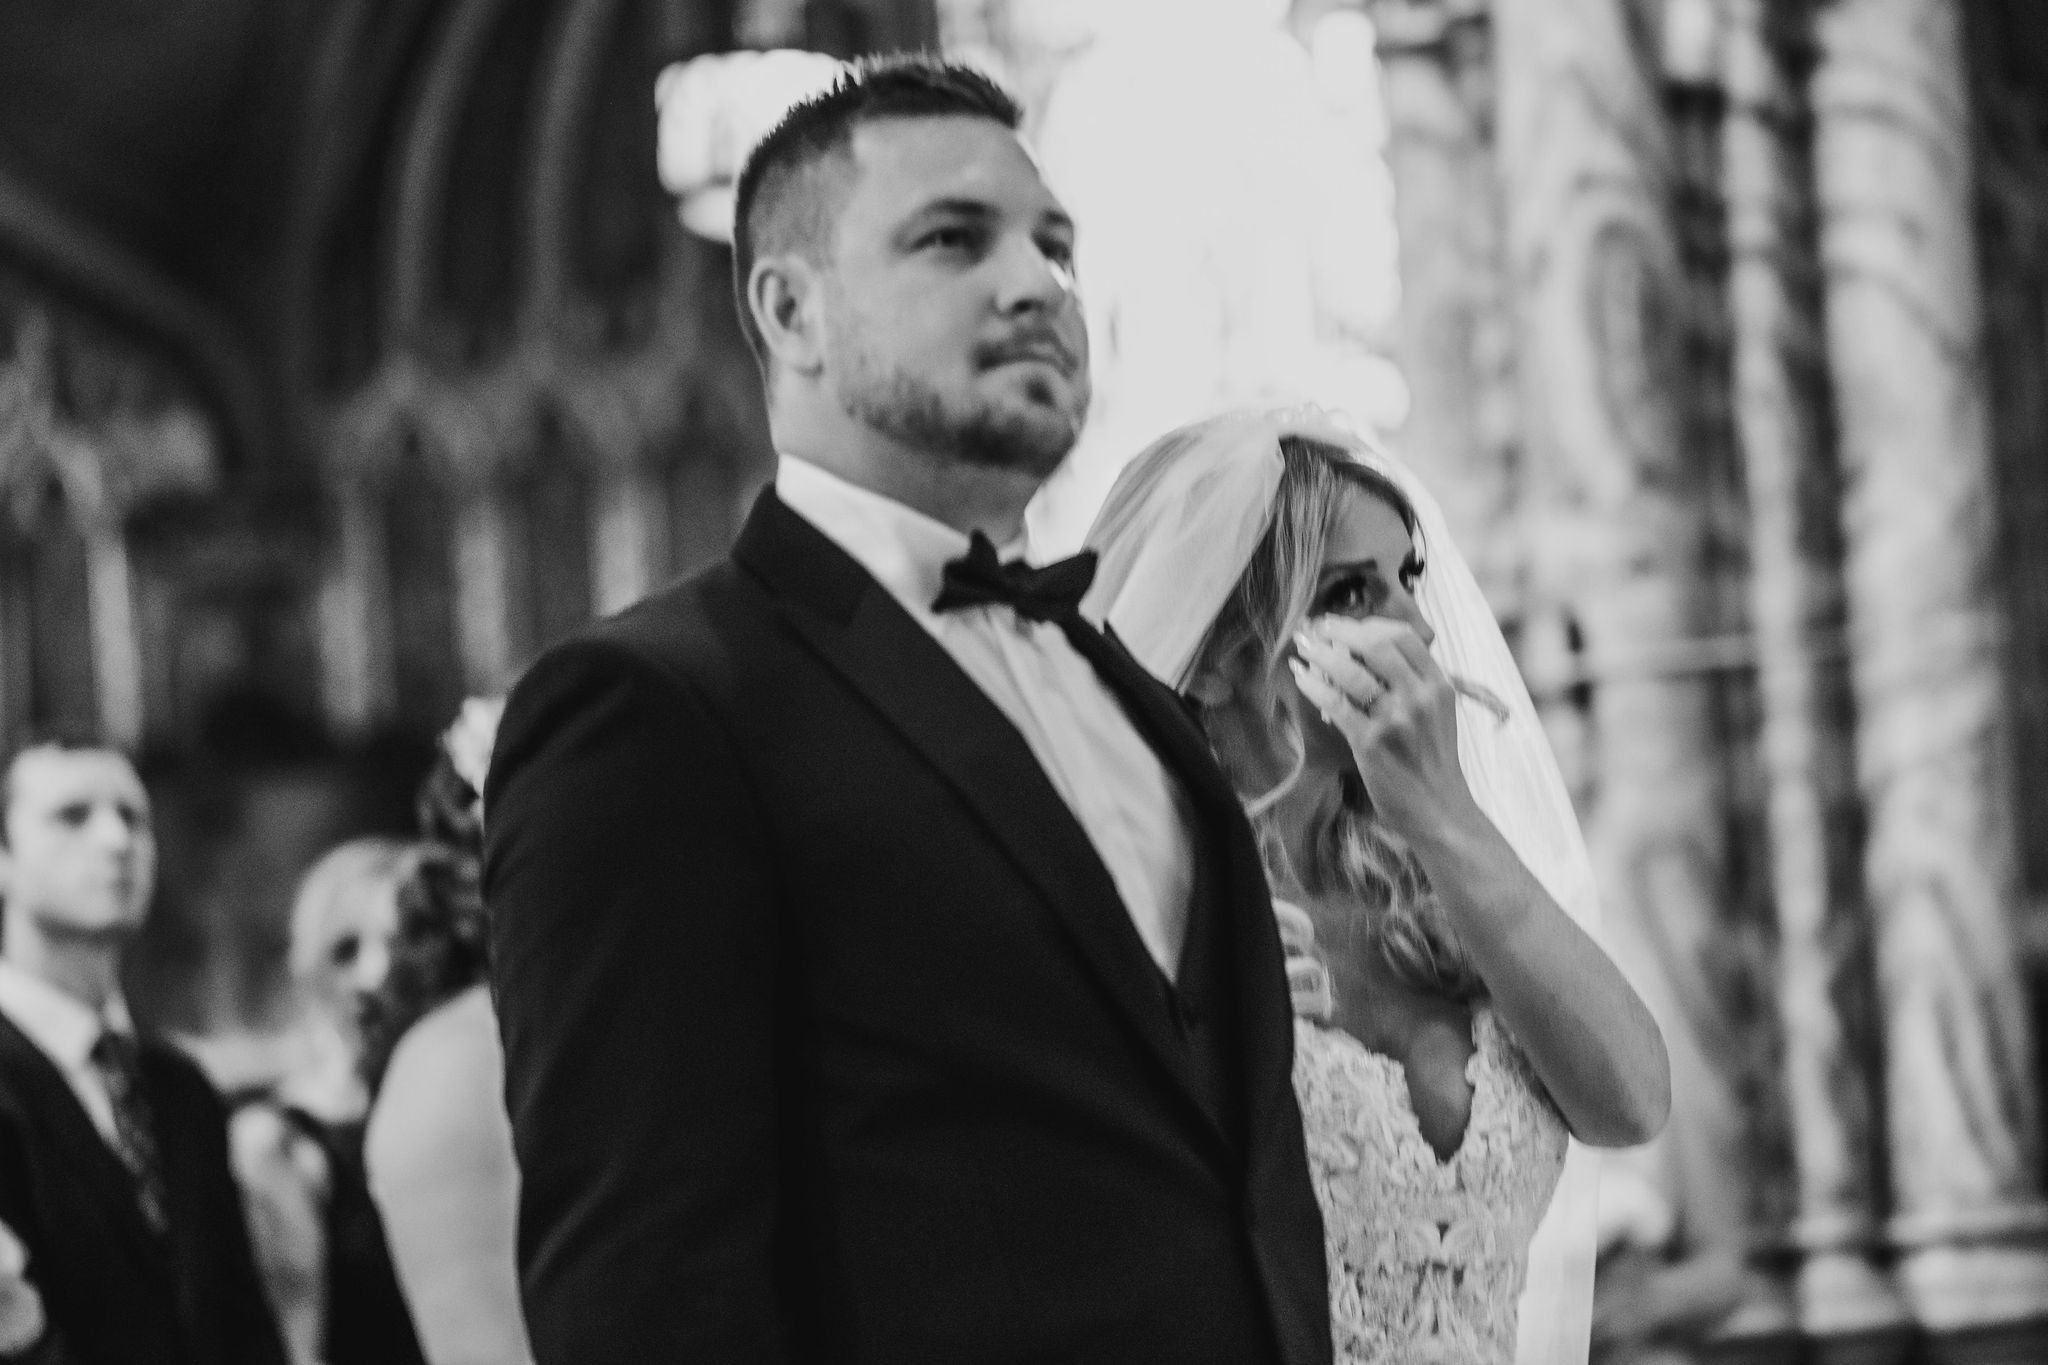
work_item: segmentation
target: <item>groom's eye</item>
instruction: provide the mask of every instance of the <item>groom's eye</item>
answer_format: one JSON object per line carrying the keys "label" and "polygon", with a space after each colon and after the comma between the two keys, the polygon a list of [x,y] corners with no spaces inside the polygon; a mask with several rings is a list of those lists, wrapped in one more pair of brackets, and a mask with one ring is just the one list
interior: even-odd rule
{"label": "groom's eye", "polygon": [[920,248],[932,248],[945,251],[969,250],[976,244],[976,234],[972,229],[957,224],[932,229],[918,239],[916,245]]}

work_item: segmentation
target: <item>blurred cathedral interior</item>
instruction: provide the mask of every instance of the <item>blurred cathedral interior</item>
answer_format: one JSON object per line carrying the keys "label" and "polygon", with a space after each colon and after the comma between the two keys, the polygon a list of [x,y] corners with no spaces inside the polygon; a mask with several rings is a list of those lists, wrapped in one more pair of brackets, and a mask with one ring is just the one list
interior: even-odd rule
{"label": "blurred cathedral interior", "polygon": [[[1117,468],[1152,435],[1220,403],[1283,395],[1341,406],[1379,427],[1439,493],[1543,705],[1599,869],[1607,933],[1670,1035],[1679,1099],[1667,1138],[1613,1164],[1612,1245],[1733,1267],[1683,1351],[1737,1361],[2048,1361],[2048,1052],[2048,9],[2034,0],[262,0],[15,0],[0,7],[0,750],[49,727],[96,732],[138,753],[158,806],[163,885],[131,989],[138,1011],[192,1039],[230,1086],[259,1076],[297,1009],[285,965],[287,911],[299,873],[341,838],[411,829],[413,788],[464,697],[500,693],[550,640],[720,556],[773,467],[755,371],[734,318],[721,213],[748,129],[771,117],[791,59],[937,47],[989,66],[1025,98],[1033,142],[1078,220],[1098,397],[1088,434],[1033,513],[1040,548],[1072,549]],[[1611,1299],[1611,1360],[1694,1359],[1630,1350],[1629,1304]]]}

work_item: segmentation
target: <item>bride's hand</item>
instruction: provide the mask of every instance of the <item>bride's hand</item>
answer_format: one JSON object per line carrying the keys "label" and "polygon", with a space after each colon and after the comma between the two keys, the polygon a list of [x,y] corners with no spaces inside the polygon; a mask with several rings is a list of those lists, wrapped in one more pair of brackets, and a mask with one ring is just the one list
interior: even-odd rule
{"label": "bride's hand", "polygon": [[1328,1022],[1334,1014],[1334,994],[1328,968],[1317,954],[1313,920],[1305,910],[1289,902],[1276,899],[1272,904],[1283,949],[1285,970],[1294,1013],[1298,1017]]}
{"label": "bride's hand", "polygon": [[1456,690],[1410,625],[1387,617],[1351,618],[1325,615],[1314,619],[1294,637],[1300,657],[1288,661],[1301,692],[1347,740],[1368,794],[1380,814],[1396,832],[1411,837],[1441,821],[1462,816],[1475,807],[1457,756]]}

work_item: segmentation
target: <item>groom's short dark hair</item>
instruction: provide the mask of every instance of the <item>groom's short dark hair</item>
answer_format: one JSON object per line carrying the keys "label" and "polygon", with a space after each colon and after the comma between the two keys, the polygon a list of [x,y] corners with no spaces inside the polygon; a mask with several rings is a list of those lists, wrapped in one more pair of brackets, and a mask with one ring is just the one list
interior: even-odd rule
{"label": "groom's short dark hair", "polygon": [[829,234],[835,204],[831,179],[813,173],[829,161],[849,155],[853,131],[861,124],[885,118],[975,117],[989,119],[1015,131],[1023,122],[1018,102],[994,80],[972,67],[922,54],[899,54],[857,62],[826,91],[796,104],[751,152],[736,184],[733,237],[736,304],[747,340],[765,371],[768,355],[746,295],[754,260],[764,252],[820,250]]}

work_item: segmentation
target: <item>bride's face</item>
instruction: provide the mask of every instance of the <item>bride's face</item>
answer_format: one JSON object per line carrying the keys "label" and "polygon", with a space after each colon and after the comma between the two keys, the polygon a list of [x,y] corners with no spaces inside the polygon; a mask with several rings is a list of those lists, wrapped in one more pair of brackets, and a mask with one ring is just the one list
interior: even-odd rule
{"label": "bride's face", "polygon": [[[1427,645],[1435,636],[1412,596],[1423,570],[1412,536],[1400,513],[1380,497],[1356,486],[1346,496],[1328,534],[1309,611],[1311,617],[1334,614],[1356,618],[1382,616],[1408,623]],[[1304,738],[1306,751],[1305,779],[1332,778],[1356,769],[1347,741],[1296,687],[1290,673],[1283,671],[1280,683],[1285,701]]]}

